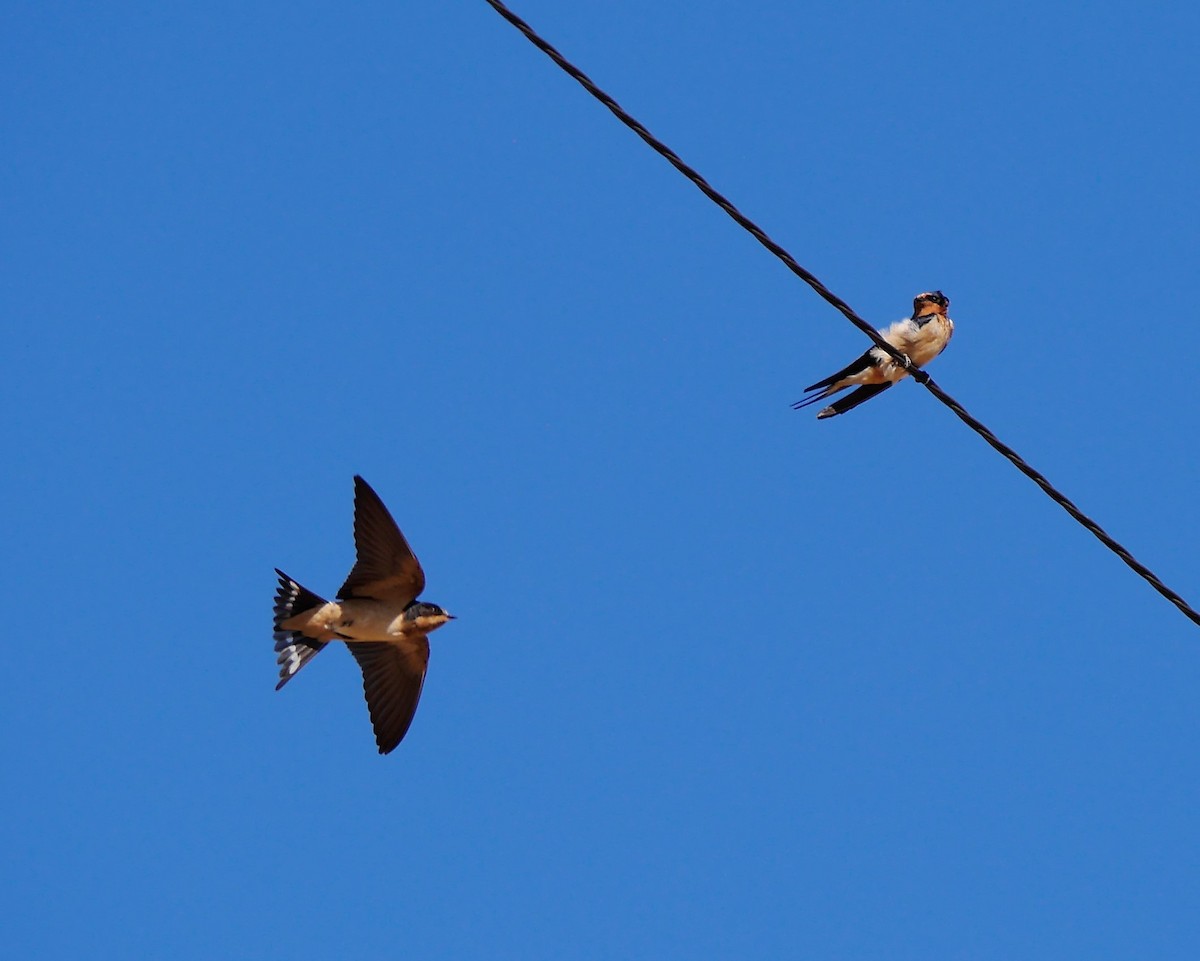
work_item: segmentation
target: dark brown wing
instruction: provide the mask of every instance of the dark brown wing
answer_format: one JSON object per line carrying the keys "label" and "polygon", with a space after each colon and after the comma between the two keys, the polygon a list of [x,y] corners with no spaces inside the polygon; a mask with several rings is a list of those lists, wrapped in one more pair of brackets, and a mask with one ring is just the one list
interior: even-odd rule
{"label": "dark brown wing", "polygon": [[425,578],[420,565],[392,517],[376,493],[365,480],[356,474],[354,530],[357,557],[355,565],[336,596],[340,599],[367,597],[406,606],[421,593],[425,585]]}
{"label": "dark brown wing", "polygon": [[894,382],[887,381],[882,383],[861,386],[838,400],[817,414],[817,419],[824,419],[844,413],[856,407],[894,385]]}
{"label": "dark brown wing", "polygon": [[846,377],[860,373],[876,365],[877,362],[870,348],[854,361],[842,369],[826,378],[804,389],[805,393],[824,388],[830,387]]}
{"label": "dark brown wing", "polygon": [[388,754],[399,744],[409,728],[417,707],[428,663],[429,647],[427,637],[420,636],[398,642],[364,642],[350,641],[346,644],[363,672],[364,692],[380,754]]}

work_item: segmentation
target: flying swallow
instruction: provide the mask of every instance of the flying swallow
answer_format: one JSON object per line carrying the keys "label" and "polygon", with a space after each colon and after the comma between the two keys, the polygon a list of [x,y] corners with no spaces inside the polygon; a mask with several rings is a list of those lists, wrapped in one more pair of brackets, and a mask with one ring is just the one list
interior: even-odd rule
{"label": "flying swallow", "polygon": [[332,640],[344,642],[362,670],[365,696],[380,754],[388,754],[402,741],[415,714],[430,656],[427,635],[453,618],[439,606],[416,601],[426,584],[422,568],[386,507],[367,482],[355,475],[354,534],[357,560],[334,601],[326,601],[276,569],[279,580],[274,606],[274,638],[280,672],[277,691]]}
{"label": "flying swallow", "polygon": [[[798,410],[824,399],[849,386],[858,385],[858,389],[818,412],[817,418],[822,419],[845,413],[887,389],[908,375],[907,370],[879,347],[872,347],[856,360],[838,372],[806,388],[804,392],[821,391],[791,405]],[[884,340],[910,359],[914,366],[923,367],[943,351],[949,342],[955,326],[947,313],[950,301],[939,291],[930,291],[915,296],[913,316],[896,322],[880,332]]]}

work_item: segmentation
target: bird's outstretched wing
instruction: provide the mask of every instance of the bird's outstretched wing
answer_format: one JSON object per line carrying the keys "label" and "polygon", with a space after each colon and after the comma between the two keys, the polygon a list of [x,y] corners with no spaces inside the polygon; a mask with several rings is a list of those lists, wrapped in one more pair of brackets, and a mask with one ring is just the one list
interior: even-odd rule
{"label": "bird's outstretched wing", "polygon": [[355,491],[354,533],[357,557],[355,565],[337,595],[339,599],[371,598],[405,606],[418,597],[426,584],[421,566],[389,512],[371,486],[362,477],[355,475]]}
{"label": "bird's outstretched wing", "polygon": [[418,637],[396,642],[369,642],[347,641],[347,646],[362,670],[364,692],[380,754],[388,754],[399,744],[408,730],[416,711],[428,663],[429,647],[427,637]]}

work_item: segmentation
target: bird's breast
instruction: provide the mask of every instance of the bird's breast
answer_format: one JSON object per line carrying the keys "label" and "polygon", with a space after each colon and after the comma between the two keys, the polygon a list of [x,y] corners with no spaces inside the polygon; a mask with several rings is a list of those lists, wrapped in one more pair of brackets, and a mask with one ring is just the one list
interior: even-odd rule
{"label": "bird's breast", "polygon": [[948,317],[938,316],[920,328],[913,340],[909,355],[914,364],[923,366],[940,354],[947,345],[953,332],[953,324]]}
{"label": "bird's breast", "polygon": [[379,601],[367,599],[351,599],[340,602],[340,616],[334,629],[341,636],[355,640],[392,640],[404,634],[403,625],[403,608],[397,605],[392,605]]}

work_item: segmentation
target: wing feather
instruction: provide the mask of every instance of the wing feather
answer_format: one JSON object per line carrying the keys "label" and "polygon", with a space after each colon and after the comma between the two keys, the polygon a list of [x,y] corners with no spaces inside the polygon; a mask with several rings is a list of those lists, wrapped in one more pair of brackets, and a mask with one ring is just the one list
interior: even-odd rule
{"label": "wing feather", "polygon": [[423,570],[393,518],[377,494],[364,479],[355,475],[355,497],[354,534],[356,546],[356,563],[338,593],[338,599],[370,598],[406,606],[421,593],[425,585]]}
{"label": "wing feather", "polygon": [[428,663],[429,647],[427,637],[419,636],[398,642],[347,642],[347,646],[362,670],[364,693],[380,753],[388,754],[401,742],[408,730],[416,711]]}

